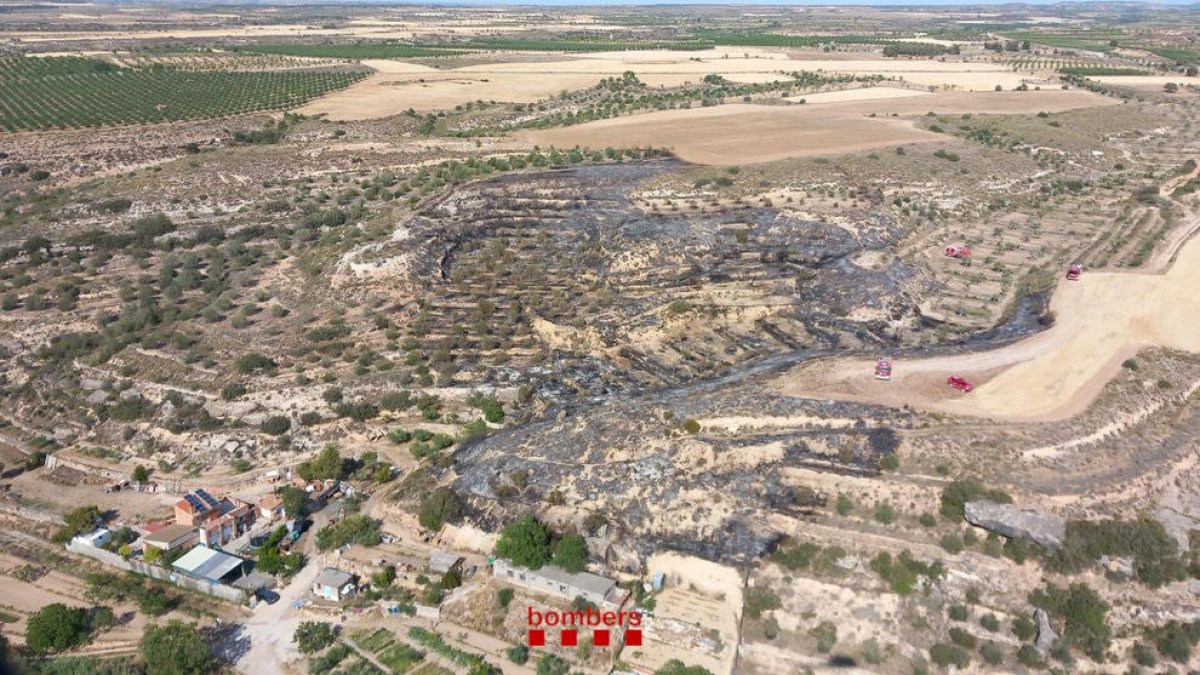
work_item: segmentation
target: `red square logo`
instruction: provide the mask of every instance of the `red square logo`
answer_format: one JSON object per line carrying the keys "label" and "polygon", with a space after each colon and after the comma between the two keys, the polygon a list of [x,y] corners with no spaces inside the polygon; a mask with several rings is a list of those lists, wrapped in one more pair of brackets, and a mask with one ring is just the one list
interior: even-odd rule
{"label": "red square logo", "polygon": [[545,631],[541,629],[530,629],[528,632],[528,638],[529,646],[534,647],[540,647],[545,645]]}
{"label": "red square logo", "polygon": [[563,629],[561,632],[561,645],[566,647],[577,646],[577,631],[574,629]]}
{"label": "red square logo", "polygon": [[593,645],[597,647],[606,647],[610,645],[610,632],[606,629],[593,629]]}
{"label": "red square logo", "polygon": [[625,646],[642,646],[642,631],[639,629],[631,629],[626,631],[624,642]]}

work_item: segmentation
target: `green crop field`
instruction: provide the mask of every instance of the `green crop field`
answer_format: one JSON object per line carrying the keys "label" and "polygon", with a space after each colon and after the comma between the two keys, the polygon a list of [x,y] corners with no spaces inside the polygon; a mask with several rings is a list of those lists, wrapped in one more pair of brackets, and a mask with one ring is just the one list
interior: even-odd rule
{"label": "green crop field", "polygon": [[1070,66],[1057,69],[1059,73],[1070,75],[1074,75],[1087,77],[1092,76],[1142,76],[1149,75],[1150,71],[1134,68],[1098,66]]}
{"label": "green crop field", "polygon": [[356,43],[307,45],[303,44],[265,44],[243,47],[239,51],[292,56],[327,58],[356,59],[377,58],[375,59],[450,56],[459,55],[460,51],[414,45],[406,43],[382,42],[354,42]]}
{"label": "green crop field", "polygon": [[578,52],[593,52],[635,50],[702,50],[711,49],[714,45],[711,41],[697,40],[662,41],[627,39],[610,40],[550,39],[489,38],[455,44],[477,50],[551,51]]}
{"label": "green crop field", "polygon": [[881,44],[889,42],[897,36],[853,34],[827,35],[786,35],[762,32],[722,33],[705,31],[700,34],[718,45],[729,46],[790,47],[807,47],[828,44]]}
{"label": "green crop field", "polygon": [[74,57],[0,57],[0,127],[7,131],[122,125],[220,117],[236,114],[294,108],[313,98],[347,86],[364,77],[366,73],[345,71],[189,72],[166,69],[139,70],[122,68],[106,62]]}

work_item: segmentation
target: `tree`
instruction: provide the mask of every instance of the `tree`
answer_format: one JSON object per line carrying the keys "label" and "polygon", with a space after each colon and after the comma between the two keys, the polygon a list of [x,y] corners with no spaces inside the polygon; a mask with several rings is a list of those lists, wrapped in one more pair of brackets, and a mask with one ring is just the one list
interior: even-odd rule
{"label": "tree", "polygon": [[585,570],[588,560],[588,551],[586,542],[580,534],[568,534],[558,541],[554,548],[552,563],[570,573],[578,573]]}
{"label": "tree", "polygon": [[137,465],[132,474],[133,481],[139,483],[145,483],[149,482],[149,472],[145,466],[141,465]]}
{"label": "tree", "polygon": [[654,675],[713,675],[710,671],[700,666],[689,666],[677,659],[671,659],[655,671]]}
{"label": "tree", "polygon": [[26,629],[26,646],[35,653],[60,652],[80,645],[86,642],[89,634],[88,623],[88,613],[85,609],[67,606],[61,603],[54,603],[45,606],[29,618]]}
{"label": "tree", "polygon": [[303,621],[296,629],[293,636],[293,640],[300,651],[307,654],[320,651],[333,643],[337,636],[337,628],[332,624],[327,622],[309,621]]}
{"label": "tree", "polygon": [[526,514],[504,529],[496,546],[496,554],[511,560],[514,564],[534,569],[538,569],[550,561],[549,540],[549,532],[545,526],[531,515]]}
{"label": "tree", "polygon": [[458,518],[461,513],[461,504],[456,494],[450,488],[439,488],[428,494],[423,500],[419,512],[419,522],[421,526],[429,530],[440,530],[444,523]]}
{"label": "tree", "polygon": [[327,444],[314,460],[303,462],[297,466],[297,473],[306,480],[319,479],[340,479],[345,476],[346,466],[335,445]]}
{"label": "tree", "polygon": [[57,543],[63,543],[78,535],[91,531],[95,527],[101,516],[99,509],[94,505],[77,507],[65,515],[63,526],[53,535],[52,540]]}
{"label": "tree", "polygon": [[560,658],[552,654],[545,654],[538,659],[536,671],[537,675],[567,675],[570,669],[569,664]]}
{"label": "tree", "polygon": [[285,514],[293,518],[301,517],[305,514],[308,498],[308,494],[304,489],[289,485],[281,487],[277,492],[282,501]]}
{"label": "tree", "polygon": [[146,675],[206,675],[214,671],[215,665],[206,643],[195,625],[173,619],[164,625],[151,625],[147,627],[139,644],[139,653],[146,665]]}

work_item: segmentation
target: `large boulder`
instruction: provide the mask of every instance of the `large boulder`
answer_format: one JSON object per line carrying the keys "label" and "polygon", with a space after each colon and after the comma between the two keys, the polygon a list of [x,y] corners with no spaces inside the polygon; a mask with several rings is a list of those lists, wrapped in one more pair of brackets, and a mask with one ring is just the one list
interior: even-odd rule
{"label": "large boulder", "polygon": [[1025,537],[1044,547],[1055,549],[1060,548],[1065,537],[1066,521],[1061,517],[1032,510],[1023,510],[1009,504],[1002,504],[989,501],[972,501],[964,504],[964,514],[967,521],[974,525],[1009,538]]}
{"label": "large boulder", "polygon": [[1035,648],[1044,653],[1052,647],[1059,637],[1052,627],[1049,618],[1048,614],[1043,608],[1035,608],[1034,617],[1037,628],[1037,633],[1034,644]]}

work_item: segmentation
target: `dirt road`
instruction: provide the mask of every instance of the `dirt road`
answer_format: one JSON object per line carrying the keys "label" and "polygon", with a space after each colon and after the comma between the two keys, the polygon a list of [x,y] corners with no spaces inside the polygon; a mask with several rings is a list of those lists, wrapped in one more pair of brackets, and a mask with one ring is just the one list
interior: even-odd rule
{"label": "dirt road", "polygon": [[[1145,347],[1160,346],[1200,353],[1200,294],[1200,239],[1194,238],[1182,248],[1172,268],[1164,275],[1106,272],[1085,274],[1079,281],[1061,281],[1050,305],[1057,318],[1054,327],[1032,337],[995,350],[894,363],[894,378],[889,382],[872,379],[873,361],[862,359],[834,359],[805,364],[786,373],[773,384],[788,395],[859,401],[999,419],[1037,421],[1063,419],[1084,411],[1126,360]],[[977,385],[974,393],[962,395],[945,384],[947,375],[962,375]]]}
{"label": "dirt road", "polygon": [[292,608],[295,601],[304,597],[322,568],[317,559],[315,532],[328,523],[328,509],[312,515],[313,522],[305,536],[304,555],[307,563],[279,593],[279,598],[274,604],[260,603],[254,610],[253,616],[243,624],[245,635],[250,639],[250,647],[236,664],[238,670],[249,675],[261,673],[280,673],[289,672],[285,665],[302,657],[291,640],[296,628],[304,618],[299,610]]}

